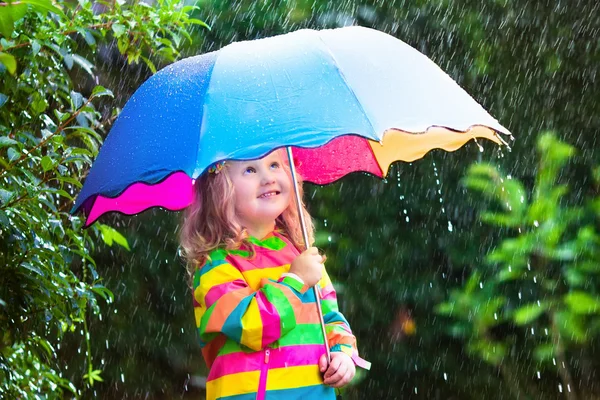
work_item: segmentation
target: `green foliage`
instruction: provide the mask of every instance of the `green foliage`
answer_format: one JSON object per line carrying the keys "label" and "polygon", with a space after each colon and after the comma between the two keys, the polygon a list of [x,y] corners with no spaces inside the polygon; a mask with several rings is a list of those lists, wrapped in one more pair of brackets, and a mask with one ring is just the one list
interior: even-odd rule
{"label": "green foliage", "polygon": [[[121,2],[102,3],[100,12],[91,1],[72,2],[43,0],[23,0],[18,2],[0,3],[0,196],[0,333],[0,398],[47,398],[80,397],[97,382],[102,382],[102,370],[92,358],[92,338],[88,328],[89,312],[100,314],[100,298],[111,303],[113,295],[98,274],[93,252],[99,239],[128,248],[128,242],[119,232],[102,224],[82,231],[82,218],[68,214],[74,198],[115,114],[110,112],[114,93],[96,83],[101,80],[96,67],[96,52],[116,38],[119,52],[131,64],[142,60],[153,71],[155,62],[174,61],[184,39],[189,39],[188,26],[202,23],[189,17],[190,7],[183,7],[176,1],[160,1],[155,7],[139,2],[128,4]],[[56,356],[67,335],[81,335],[86,359],[82,370],[76,371],[71,380],[64,378],[64,370],[70,365]],[[102,112],[102,107],[109,107],[109,112]]]}
{"label": "green foliage", "polygon": [[[597,193],[590,198],[575,197],[569,198],[569,187],[561,182],[561,172],[576,153],[574,148],[558,139],[551,133],[542,133],[538,141],[539,164],[533,188],[526,195],[523,183],[502,174],[499,169],[488,164],[476,164],[470,167],[467,175],[463,181],[466,186],[492,200],[491,210],[481,213],[482,220],[505,230],[507,234],[500,244],[488,254],[486,265],[473,272],[467,284],[463,287],[452,291],[448,300],[438,306],[438,313],[446,315],[462,327],[460,338],[466,342],[472,354],[499,368],[506,377],[514,381],[515,375],[506,370],[518,365],[530,365],[537,369],[553,370],[561,378],[564,387],[581,387],[581,382],[575,382],[568,358],[569,352],[581,351],[578,363],[593,365],[583,349],[589,349],[593,342],[600,338],[600,279],[600,234],[596,230],[598,215],[593,206],[598,200]],[[520,378],[523,387],[535,386],[535,379]],[[505,350],[490,356],[490,348],[499,346]],[[494,313],[495,319],[480,317],[487,313]],[[523,389],[530,395],[535,395],[535,390]],[[591,389],[584,386],[581,391],[588,394]],[[473,285],[474,281],[483,282],[478,288]],[[501,329],[496,329],[500,323],[505,323]],[[526,196],[532,200],[529,204],[525,200]]]}

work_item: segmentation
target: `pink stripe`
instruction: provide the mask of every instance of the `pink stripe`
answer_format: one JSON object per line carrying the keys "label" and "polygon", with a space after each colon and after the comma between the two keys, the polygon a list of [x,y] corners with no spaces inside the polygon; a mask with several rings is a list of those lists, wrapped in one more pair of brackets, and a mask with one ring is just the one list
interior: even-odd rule
{"label": "pink stripe", "polygon": [[[270,349],[269,369],[278,368],[307,365],[317,365],[320,358],[325,352],[324,345],[296,345],[279,348]],[[223,376],[242,372],[255,371],[260,371],[264,363],[264,351],[258,351],[249,353],[239,352],[218,356],[212,366],[207,381],[217,379]]]}
{"label": "pink stripe", "polygon": [[116,211],[130,215],[139,213],[149,208],[158,206],[166,208],[170,210],[179,210],[184,208],[191,204],[193,199],[193,180],[183,172],[176,172],[161,182],[154,185],[140,182],[130,186],[118,196],[113,198],[100,195],[97,196],[93,204],[86,221],[86,226],[90,225],[102,215],[107,212]]}
{"label": "pink stripe", "polygon": [[262,346],[263,348],[277,340],[281,337],[281,322],[279,314],[275,307],[265,296],[260,290],[255,296],[259,310],[263,328],[262,337]]}
{"label": "pink stripe", "polygon": [[331,284],[322,289],[321,294],[323,300],[336,300],[337,296],[334,288]]}
{"label": "pink stripe", "polygon": [[[254,258],[251,262],[240,258],[235,259],[237,268],[243,272],[250,270],[275,267],[290,264],[290,253],[286,251],[275,251],[255,246],[256,253]],[[295,247],[285,238],[279,237],[284,240],[294,256],[300,254]]]}
{"label": "pink stripe", "polygon": [[304,180],[318,184],[328,184],[340,178],[349,173],[357,171],[362,171],[367,172],[379,177],[383,175],[367,139],[354,135],[345,135],[336,138],[324,145],[314,148],[300,148],[294,147],[293,152],[297,170]]}
{"label": "pink stripe", "polygon": [[246,282],[240,279],[232,281],[213,286],[207,293],[205,299],[206,308],[209,308],[212,304],[218,300],[225,294],[231,291],[239,290],[248,286]]}

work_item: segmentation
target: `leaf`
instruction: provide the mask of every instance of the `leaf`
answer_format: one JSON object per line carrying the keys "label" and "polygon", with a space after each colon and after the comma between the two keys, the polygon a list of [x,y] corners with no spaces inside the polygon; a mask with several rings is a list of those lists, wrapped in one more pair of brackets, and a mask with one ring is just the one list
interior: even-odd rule
{"label": "leaf", "polygon": [[125,33],[127,29],[126,26],[118,23],[114,23],[111,28],[114,33],[115,38],[117,38],[121,37]]}
{"label": "leaf", "polygon": [[495,275],[495,280],[498,282],[505,282],[507,281],[520,279],[523,276],[524,270],[520,268],[512,267],[510,269],[508,268],[503,269]]}
{"label": "leaf", "polygon": [[434,309],[436,313],[443,315],[451,316],[452,315],[454,311],[455,305],[453,302],[445,302],[447,303],[442,303],[437,305]]}
{"label": "leaf", "polygon": [[0,139],[0,148],[17,144],[18,142],[6,136],[1,136]]}
{"label": "leaf", "polygon": [[71,70],[74,62],[73,55],[65,52],[65,54],[63,54],[63,61],[67,69]]}
{"label": "leaf", "polygon": [[92,69],[94,68],[94,65],[82,56],[76,54],[72,54],[73,61],[87,72],[90,76],[94,76]]}
{"label": "leaf", "polygon": [[201,26],[211,31],[211,27],[203,21],[198,19],[192,18],[191,18],[186,21],[190,24],[192,24]]}
{"label": "leaf", "polygon": [[5,227],[7,227],[10,223],[10,221],[7,214],[2,210],[0,210],[0,226]]}
{"label": "leaf", "polygon": [[107,225],[100,224],[99,228],[101,233],[102,240],[109,246],[113,246],[113,242],[123,247],[129,251],[130,249],[127,240],[123,235],[113,228]]}
{"label": "leaf", "polygon": [[19,152],[18,152],[12,147],[10,147],[7,152],[8,158],[10,162],[17,160],[20,156]]}
{"label": "leaf", "polygon": [[16,71],[17,66],[15,57],[10,54],[2,52],[0,52],[0,62],[4,65],[11,75],[14,75]]}
{"label": "leaf", "polygon": [[44,171],[45,172],[49,171],[53,166],[54,164],[52,160],[49,156],[43,156],[41,160],[41,164]]}
{"label": "leaf", "polygon": [[472,353],[476,354],[480,357],[485,361],[495,366],[499,365],[502,361],[506,354],[506,344],[499,342],[494,342],[482,339],[468,344],[468,350]]}
{"label": "leaf", "polygon": [[81,28],[77,31],[84,37],[84,39],[89,46],[92,46],[96,45],[96,41],[93,35],[90,31],[86,29]]}
{"label": "leaf", "polygon": [[513,314],[513,318],[514,322],[518,325],[524,325],[530,323],[534,321],[542,314],[546,311],[548,307],[548,303],[542,303],[539,305],[536,303],[532,303],[519,308]]}
{"label": "leaf", "polygon": [[19,2],[19,4],[14,4],[8,3],[8,5],[0,7],[0,32],[5,38],[10,39],[14,30],[14,24],[24,17],[28,9],[28,5],[23,2]]}
{"label": "leaf", "polygon": [[80,93],[75,91],[71,91],[70,93],[70,97],[73,105],[73,110],[76,110],[80,108],[84,102],[83,95]]}
{"label": "leaf", "polygon": [[92,97],[96,97],[109,96],[114,98],[114,94],[110,90],[98,85],[93,89],[91,98]]}
{"label": "leaf", "polygon": [[600,298],[592,296],[586,292],[580,291],[574,291],[564,296],[565,303],[571,311],[577,314],[597,314],[600,310]]}
{"label": "leaf", "polygon": [[550,361],[554,356],[555,352],[554,345],[551,343],[544,343],[546,344],[541,344],[535,347],[533,354],[535,359],[540,362]]}
{"label": "leaf", "polygon": [[114,294],[107,288],[101,285],[95,285],[90,289],[96,293],[103,297],[108,303],[112,303],[114,300]]}
{"label": "leaf", "polygon": [[154,75],[157,71],[157,70],[153,62],[149,59],[147,57],[141,56],[142,60],[144,61]]}
{"label": "leaf", "polygon": [[51,12],[60,16],[64,19],[68,19],[67,18],[63,11],[59,8],[52,4],[51,0],[20,0],[21,3],[30,4],[35,11],[40,13]]}
{"label": "leaf", "polygon": [[0,202],[3,204],[7,204],[14,195],[14,193],[10,191],[3,189],[0,188]]}
{"label": "leaf", "polygon": [[92,387],[95,381],[103,382],[103,380],[100,375],[100,373],[103,371],[99,370],[94,370],[92,371],[91,371],[87,374],[84,375],[84,379],[88,379],[89,382]]}
{"label": "leaf", "polygon": [[560,330],[562,335],[567,339],[579,343],[583,343],[587,341],[588,337],[588,330],[584,326],[583,320],[582,316],[573,313],[568,311],[555,312],[554,316],[555,322]]}
{"label": "leaf", "polygon": [[587,281],[587,277],[579,271],[573,268],[569,268],[565,273],[565,278],[569,285],[569,286],[574,287],[581,287],[585,285]]}
{"label": "leaf", "polygon": [[34,56],[36,56],[39,52],[41,50],[41,46],[39,42],[36,40],[32,40],[31,44],[33,57]]}

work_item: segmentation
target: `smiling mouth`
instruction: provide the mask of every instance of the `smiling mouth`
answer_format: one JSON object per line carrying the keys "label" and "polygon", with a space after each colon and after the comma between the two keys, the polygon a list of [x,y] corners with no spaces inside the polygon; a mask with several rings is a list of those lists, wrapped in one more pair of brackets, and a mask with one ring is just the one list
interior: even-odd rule
{"label": "smiling mouth", "polygon": [[280,194],[280,192],[278,191],[272,191],[265,193],[257,197],[260,198],[267,198],[275,196]]}

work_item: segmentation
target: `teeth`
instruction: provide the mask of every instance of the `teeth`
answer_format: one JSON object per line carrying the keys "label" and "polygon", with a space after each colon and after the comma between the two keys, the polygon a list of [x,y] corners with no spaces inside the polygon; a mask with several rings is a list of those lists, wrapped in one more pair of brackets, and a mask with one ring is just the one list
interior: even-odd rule
{"label": "teeth", "polygon": [[266,193],[258,197],[262,198],[269,197],[270,197],[277,194],[276,192],[268,192],[270,193]]}

